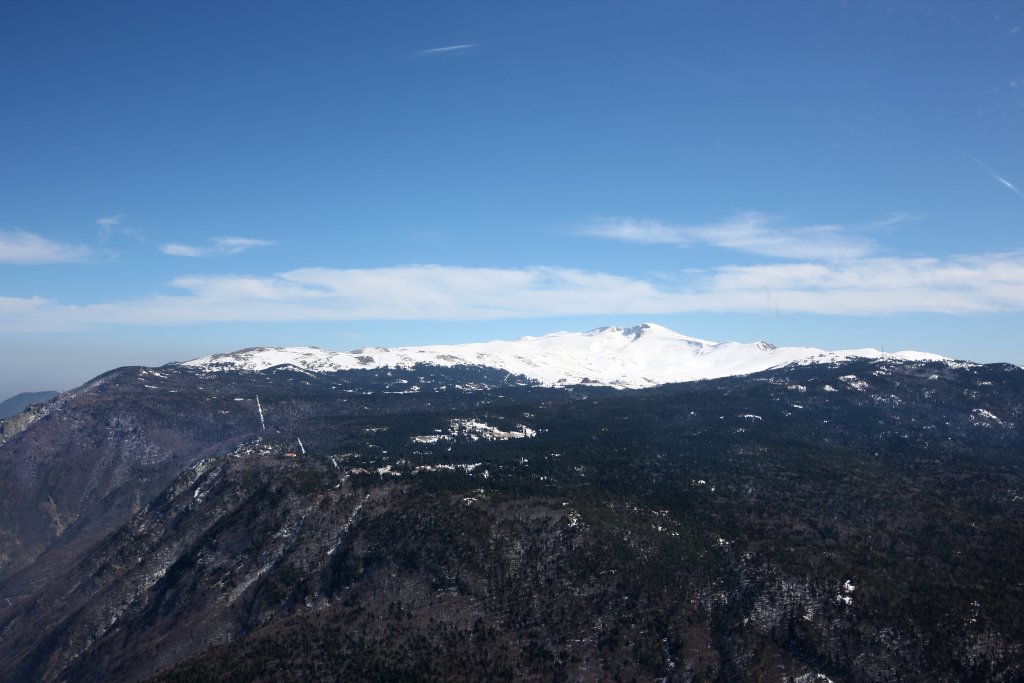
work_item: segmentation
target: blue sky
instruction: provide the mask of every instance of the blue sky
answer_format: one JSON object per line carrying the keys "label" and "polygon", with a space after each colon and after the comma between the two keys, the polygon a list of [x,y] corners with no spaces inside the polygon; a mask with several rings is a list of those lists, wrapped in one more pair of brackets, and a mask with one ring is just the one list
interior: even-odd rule
{"label": "blue sky", "polygon": [[248,346],[313,344],[333,349],[485,340],[650,320],[697,337],[840,348],[918,349],[977,360],[1024,363],[1020,334],[1024,329],[1024,8],[1017,2],[637,2],[223,2],[5,2],[0,9],[0,393],[74,386],[106,369],[127,364],[155,364]]}

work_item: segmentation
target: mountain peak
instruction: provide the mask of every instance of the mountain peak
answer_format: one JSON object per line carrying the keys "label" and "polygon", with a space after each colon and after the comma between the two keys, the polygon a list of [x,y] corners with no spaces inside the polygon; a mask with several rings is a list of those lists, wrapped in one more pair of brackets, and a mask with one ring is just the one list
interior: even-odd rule
{"label": "mountain peak", "polygon": [[596,328],[585,333],[589,336],[620,336],[635,341],[642,338],[649,339],[661,338],[665,339],[682,340],[704,345],[712,345],[716,342],[683,335],[668,328],[654,323],[645,322],[640,324],[628,327],[614,326],[607,326]]}
{"label": "mountain peak", "polygon": [[621,329],[623,336],[631,337],[636,340],[642,337],[661,336],[679,336],[673,331],[661,326],[651,323],[641,323],[641,324]]}
{"label": "mountain peak", "polygon": [[621,337],[633,340],[639,339],[644,334],[647,329],[646,323],[631,327],[609,326],[605,326],[596,328],[586,332],[586,336],[595,337],[605,337],[614,338]]}

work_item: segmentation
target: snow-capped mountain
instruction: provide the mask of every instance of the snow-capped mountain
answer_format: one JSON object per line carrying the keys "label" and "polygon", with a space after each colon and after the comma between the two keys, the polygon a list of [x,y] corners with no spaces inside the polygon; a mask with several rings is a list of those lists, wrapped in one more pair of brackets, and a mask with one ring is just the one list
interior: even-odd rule
{"label": "snow-capped mountain", "polygon": [[603,327],[583,333],[561,332],[509,341],[393,348],[363,348],[348,352],[335,352],[314,347],[256,348],[198,358],[180,365],[206,372],[257,372],[288,365],[314,374],[358,369],[408,367],[420,364],[448,367],[463,365],[485,366],[528,377],[547,387],[587,383],[622,388],[644,388],[662,384],[749,374],[793,363],[821,363],[863,358],[886,358],[917,361],[949,360],[939,355],[916,352],[887,354],[872,348],[831,352],[811,347],[777,347],[766,342],[746,343],[729,342],[719,343],[686,336],[658,325],[647,323],[632,327]]}

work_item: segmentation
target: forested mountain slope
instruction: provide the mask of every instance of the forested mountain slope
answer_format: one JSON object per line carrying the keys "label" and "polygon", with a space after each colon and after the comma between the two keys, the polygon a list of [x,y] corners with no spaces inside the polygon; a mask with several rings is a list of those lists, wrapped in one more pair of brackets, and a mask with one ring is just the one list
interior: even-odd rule
{"label": "forested mountain slope", "polygon": [[[291,369],[204,377],[201,384],[182,369],[125,369],[109,375],[60,409],[40,418],[0,446],[4,466],[25,461],[60,482],[60,453],[40,457],[49,420],[78,421],[90,444],[126,443],[113,459],[79,465],[94,472],[134,466],[126,484],[149,472],[154,494],[107,493],[98,505],[85,492],[52,500],[79,502],[77,521],[0,585],[0,669],[16,680],[253,680],[650,678],[724,680],[826,676],[834,681],[929,680],[1017,680],[1024,674],[1024,589],[1019,570],[1024,564],[1024,371],[1011,366],[866,359],[777,369],[760,374],[624,392],[601,388],[547,389],[477,367],[382,369],[322,376]],[[135,441],[108,426],[135,423]],[[120,500],[124,526],[111,511]]]}

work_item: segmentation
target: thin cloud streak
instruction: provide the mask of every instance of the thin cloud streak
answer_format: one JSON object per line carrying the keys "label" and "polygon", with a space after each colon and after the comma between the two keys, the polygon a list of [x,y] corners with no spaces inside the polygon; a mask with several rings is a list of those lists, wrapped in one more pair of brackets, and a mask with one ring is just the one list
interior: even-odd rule
{"label": "thin cloud streak", "polygon": [[98,218],[93,222],[100,227],[99,243],[104,246],[113,236],[121,236],[130,237],[138,241],[142,241],[138,229],[123,225],[125,214],[115,214]]}
{"label": "thin cloud streak", "polygon": [[211,244],[206,246],[197,246],[172,243],[161,245],[160,249],[162,253],[169,255],[197,258],[208,258],[218,256],[237,254],[250,248],[272,246],[274,242],[258,239],[235,237],[217,237],[210,240]]}
{"label": "thin cloud streak", "polygon": [[73,330],[108,325],[173,325],[218,322],[273,322],[387,320],[484,320],[586,315],[676,314],[689,312],[806,313],[833,315],[884,315],[914,313],[959,314],[1024,311],[1024,252],[944,258],[868,258],[835,263],[792,262],[683,272],[672,278],[637,278],[599,272],[543,266],[515,269],[414,265],[367,269],[304,268],[266,276],[193,276],[177,278],[170,284],[181,293],[153,295],[139,300],[71,306],[38,297],[30,298],[0,297],[0,332]]}
{"label": "thin cloud streak", "polygon": [[990,166],[973,156],[963,150],[957,149],[957,151],[968,159],[976,164],[992,178],[1022,199],[1024,199],[1024,193],[1008,180],[1003,177]]}
{"label": "thin cloud streak", "polygon": [[833,261],[866,257],[876,249],[872,240],[847,236],[842,227],[835,225],[821,225],[797,227],[776,227],[767,215],[759,212],[744,212],[718,223],[690,226],[672,226],[657,221],[625,219],[603,223],[584,230],[582,234],[606,239],[647,244],[666,244],[687,248],[710,246],[766,256],[791,259],[824,259]]}
{"label": "thin cloud streak", "polygon": [[95,223],[100,226],[108,230],[120,224],[124,218],[123,214],[117,214],[112,216],[106,216],[96,219]]}
{"label": "thin cloud streak", "polygon": [[901,211],[894,212],[882,219],[870,222],[865,226],[869,228],[886,228],[911,222],[922,220],[927,217],[923,214],[912,212]]}
{"label": "thin cloud streak", "polygon": [[477,43],[471,43],[467,44],[459,44],[421,50],[417,53],[421,55],[431,55],[454,52],[474,48],[480,45]]}
{"label": "thin cloud streak", "polygon": [[83,261],[91,257],[94,252],[87,246],[55,242],[39,235],[18,229],[0,230],[0,263],[20,265],[64,263]]}

